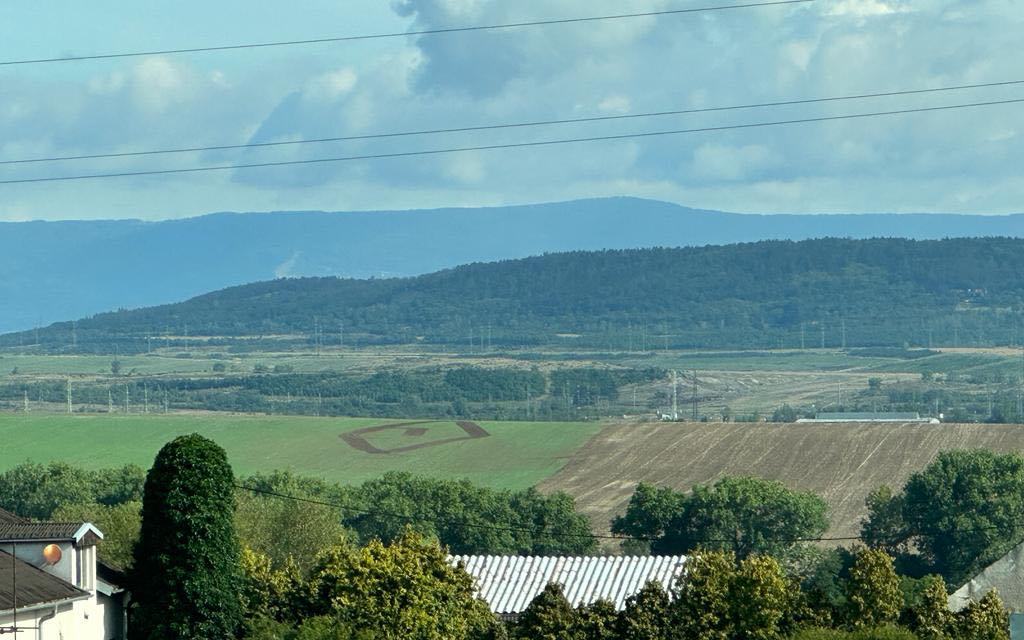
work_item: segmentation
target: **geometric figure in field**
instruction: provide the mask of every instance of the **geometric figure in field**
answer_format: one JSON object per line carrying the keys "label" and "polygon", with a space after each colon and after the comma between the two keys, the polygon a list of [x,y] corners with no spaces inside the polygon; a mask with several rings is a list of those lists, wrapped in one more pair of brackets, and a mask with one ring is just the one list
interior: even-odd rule
{"label": "geometric figure in field", "polygon": [[[344,433],[339,436],[349,446],[365,453],[378,454],[400,453],[462,441],[488,437],[490,434],[476,423],[467,421],[458,421],[454,423],[458,428],[447,433],[437,433],[442,430],[429,428],[425,425],[452,424],[446,421],[412,421],[371,426]],[[400,431],[402,439],[415,439],[419,441],[412,444],[399,444],[385,442],[392,431]],[[435,439],[430,439],[432,434]]]}

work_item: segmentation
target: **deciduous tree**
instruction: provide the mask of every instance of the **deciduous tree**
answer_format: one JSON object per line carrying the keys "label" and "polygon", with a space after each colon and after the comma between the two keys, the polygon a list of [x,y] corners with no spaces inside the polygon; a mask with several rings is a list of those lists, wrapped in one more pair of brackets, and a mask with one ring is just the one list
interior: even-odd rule
{"label": "deciduous tree", "polygon": [[430,542],[410,529],[390,544],[374,541],[357,550],[342,542],[323,553],[316,563],[309,580],[309,612],[314,615],[331,615],[352,628],[371,630],[379,640],[406,640],[410,638],[438,640],[487,638],[492,633],[497,622],[485,603],[475,598],[473,580],[465,571],[448,563],[445,552],[434,542]]}
{"label": "deciduous tree", "polygon": [[892,558],[882,550],[864,549],[857,554],[847,585],[848,620],[853,627],[872,627],[896,623],[903,605],[903,597],[899,578],[895,571]]}

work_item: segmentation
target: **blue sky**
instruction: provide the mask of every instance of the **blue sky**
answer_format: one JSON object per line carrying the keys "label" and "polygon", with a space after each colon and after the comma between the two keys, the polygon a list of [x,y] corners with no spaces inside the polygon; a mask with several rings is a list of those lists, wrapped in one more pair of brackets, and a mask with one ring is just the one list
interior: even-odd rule
{"label": "blue sky", "polygon": [[[0,159],[288,140],[429,128],[616,114],[1024,79],[1024,53],[1017,42],[1024,29],[1024,6],[1017,0],[820,0],[800,5],[478,33],[102,61],[0,67]],[[202,174],[0,186],[0,220],[95,218],[173,218],[225,210],[361,210],[494,205],[610,195],[645,196],[697,207],[754,212],[932,211],[997,214],[1024,211],[1023,105],[1018,104],[963,111],[564,146]],[[295,39],[701,6],[692,0],[427,0],[271,3],[229,0],[138,3],[58,0],[36,3],[12,0],[0,4],[0,60]],[[544,128],[147,158],[0,167],[0,179],[313,158],[710,126],[1024,97],[1024,86],[869,101]]]}

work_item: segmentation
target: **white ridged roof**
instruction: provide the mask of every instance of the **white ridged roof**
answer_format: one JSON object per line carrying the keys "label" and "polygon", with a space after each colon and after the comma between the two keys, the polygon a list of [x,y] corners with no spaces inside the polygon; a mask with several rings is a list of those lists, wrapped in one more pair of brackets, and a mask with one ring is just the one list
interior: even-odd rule
{"label": "white ridged roof", "polygon": [[450,556],[449,561],[454,565],[461,564],[476,581],[477,595],[488,603],[492,612],[499,614],[519,614],[550,582],[561,584],[571,605],[588,604],[603,598],[613,602],[617,610],[623,609],[627,598],[636,593],[649,581],[658,581],[667,591],[682,572],[685,556],[630,556],[576,557],[501,556]]}

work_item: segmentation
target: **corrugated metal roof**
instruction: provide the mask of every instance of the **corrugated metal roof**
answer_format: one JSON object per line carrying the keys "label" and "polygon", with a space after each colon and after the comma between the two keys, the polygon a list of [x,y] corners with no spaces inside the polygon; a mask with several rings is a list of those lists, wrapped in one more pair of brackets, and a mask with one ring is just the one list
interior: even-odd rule
{"label": "corrugated metal roof", "polygon": [[450,556],[449,561],[454,565],[461,564],[476,581],[478,596],[485,600],[495,614],[519,614],[551,581],[562,585],[566,597],[573,606],[591,603],[599,599],[606,599],[612,602],[619,611],[624,608],[626,599],[640,590],[647,582],[656,581],[668,590],[682,572],[685,556],[613,556],[571,557],[507,556]]}

